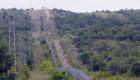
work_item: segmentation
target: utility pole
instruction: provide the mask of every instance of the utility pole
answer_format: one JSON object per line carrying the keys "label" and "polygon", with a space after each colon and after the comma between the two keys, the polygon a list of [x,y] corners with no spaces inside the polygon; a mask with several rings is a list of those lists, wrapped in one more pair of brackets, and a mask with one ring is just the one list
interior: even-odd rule
{"label": "utility pole", "polygon": [[43,21],[42,19],[43,23],[44,33],[46,32],[46,23],[45,25],[46,21],[46,12],[45,7],[42,7],[42,17]]}
{"label": "utility pole", "polygon": [[24,47],[23,38],[23,34],[24,33],[20,32],[20,53],[21,63],[24,64],[24,52],[23,54]]}
{"label": "utility pole", "polygon": [[15,35],[16,33],[15,28],[15,24],[14,19],[12,14],[9,19],[9,52],[12,53],[13,53],[15,60],[15,65],[14,63],[15,67],[16,74],[17,72],[17,60],[15,59],[17,59],[16,55],[17,57],[16,53],[16,49],[15,46],[16,48],[15,40],[16,36]]}

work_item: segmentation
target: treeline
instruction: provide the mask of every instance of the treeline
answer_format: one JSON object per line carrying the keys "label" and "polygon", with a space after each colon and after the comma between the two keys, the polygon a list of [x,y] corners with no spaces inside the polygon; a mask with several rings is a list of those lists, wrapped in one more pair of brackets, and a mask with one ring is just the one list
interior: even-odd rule
{"label": "treeline", "polygon": [[122,74],[126,74],[135,75],[139,76],[140,74],[140,47],[140,10],[121,10],[112,12],[110,11],[104,11],[89,13],[75,13],[67,11],[54,9],[53,11],[55,24],[56,24],[57,30],[60,36],[62,36],[66,34],[72,34],[74,39],[73,42],[78,49],[79,53],[79,57],[78,58],[82,61],[84,65],[87,65],[89,70],[92,71],[106,71],[113,75]]}

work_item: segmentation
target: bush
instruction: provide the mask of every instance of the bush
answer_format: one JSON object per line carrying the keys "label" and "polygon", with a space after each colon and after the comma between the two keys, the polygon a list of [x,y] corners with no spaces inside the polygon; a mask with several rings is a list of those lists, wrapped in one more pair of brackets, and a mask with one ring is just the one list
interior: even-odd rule
{"label": "bush", "polygon": [[28,80],[28,79],[30,76],[29,71],[30,71],[28,67],[24,65],[21,69],[21,73],[18,75],[17,76],[16,80]]}
{"label": "bush", "polygon": [[0,40],[0,74],[3,74],[8,76],[7,71],[8,73],[8,69],[9,71],[14,63],[14,60],[12,56],[8,54],[8,47],[6,42],[2,40]]}
{"label": "bush", "polygon": [[40,67],[40,70],[44,72],[44,73],[49,75],[50,76],[50,80],[72,80],[70,76],[69,78],[69,75],[68,75],[64,72],[57,71],[54,67],[51,61],[49,60],[44,60],[39,67]]}
{"label": "bush", "polygon": [[64,72],[55,71],[51,76],[50,80],[72,80],[72,78],[70,77]]}
{"label": "bush", "polygon": [[80,54],[79,59],[81,60],[83,64],[87,64],[88,62],[89,57],[90,59],[90,55],[87,53],[82,53],[84,54]]}
{"label": "bush", "polygon": [[135,63],[132,65],[132,73],[138,76],[140,75],[140,61]]}
{"label": "bush", "polygon": [[41,71],[42,71],[46,74],[50,74],[54,72],[55,71],[55,67],[54,69],[52,62],[49,60],[44,60],[39,67]]}

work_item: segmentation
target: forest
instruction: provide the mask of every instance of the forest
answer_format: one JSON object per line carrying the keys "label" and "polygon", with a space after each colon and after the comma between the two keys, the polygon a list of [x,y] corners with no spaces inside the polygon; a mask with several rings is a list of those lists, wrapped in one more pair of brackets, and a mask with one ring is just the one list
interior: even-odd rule
{"label": "forest", "polygon": [[[68,34],[72,35],[70,36],[73,40],[73,44],[77,47],[79,54],[78,58],[82,63],[82,64],[87,66],[88,70],[91,72],[106,72],[106,74],[115,75],[122,75],[135,76],[139,76],[140,74],[140,10],[135,10],[131,9],[131,10],[124,9],[117,11],[98,11],[91,13],[75,13],[68,11],[53,9],[55,25],[57,29],[57,33],[62,37]],[[118,80],[120,79],[116,79],[114,80]]]}

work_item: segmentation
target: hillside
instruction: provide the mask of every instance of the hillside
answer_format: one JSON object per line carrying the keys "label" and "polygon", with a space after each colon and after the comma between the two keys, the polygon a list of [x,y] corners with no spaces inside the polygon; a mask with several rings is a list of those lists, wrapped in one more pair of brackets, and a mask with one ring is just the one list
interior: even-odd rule
{"label": "hillside", "polygon": [[0,12],[0,73],[0,80],[139,80],[140,78],[140,10],[130,10],[108,11],[98,11],[91,13],[76,13],[68,11],[55,9],[50,10],[46,9],[38,10],[19,10],[14,8],[12,9],[1,9]]}
{"label": "hillside", "polygon": [[[137,75],[137,77],[140,73],[139,71],[140,65],[139,63],[140,59],[140,21],[139,23],[140,17],[140,10],[121,10],[113,12],[107,11],[96,12],[90,13],[75,13],[68,11],[54,9],[53,11],[54,17],[55,15],[54,20],[57,30],[57,32],[60,37],[65,39],[65,40],[69,38],[76,47],[78,50],[77,57],[83,64],[87,66],[87,70],[91,72],[106,72],[106,74],[117,75],[127,75],[132,76]],[[73,55],[73,53],[71,53],[67,55]],[[64,42],[61,43],[64,44]]]}

